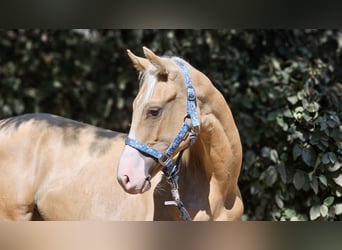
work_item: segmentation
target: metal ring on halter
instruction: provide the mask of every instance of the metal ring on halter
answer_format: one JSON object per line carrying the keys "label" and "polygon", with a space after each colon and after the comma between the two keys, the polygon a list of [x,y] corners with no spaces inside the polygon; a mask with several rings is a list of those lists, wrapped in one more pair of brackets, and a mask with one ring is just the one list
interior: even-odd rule
{"label": "metal ring on halter", "polygon": [[190,119],[191,121],[191,117],[190,114],[187,113],[184,117],[183,120],[183,122],[186,122],[187,119]]}
{"label": "metal ring on halter", "polygon": [[169,155],[165,153],[163,153],[163,154],[159,159],[158,157],[158,162],[163,166],[165,167],[166,166],[170,165],[170,162],[171,160]]}

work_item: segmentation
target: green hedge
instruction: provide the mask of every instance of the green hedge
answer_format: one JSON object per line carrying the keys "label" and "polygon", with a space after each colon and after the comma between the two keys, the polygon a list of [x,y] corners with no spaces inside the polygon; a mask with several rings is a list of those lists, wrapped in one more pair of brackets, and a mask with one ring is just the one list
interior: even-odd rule
{"label": "green hedge", "polygon": [[119,131],[128,131],[131,113],[131,103],[137,91],[137,74],[128,59],[125,51],[128,47],[137,54],[142,54],[142,45],[147,46],[159,54],[180,55],[206,74],[223,94],[231,107],[239,129],[244,150],[244,158],[240,181],[245,207],[244,220],[341,220],[342,208],[342,127],[341,123],[342,105],[342,30],[290,30],[286,31],[270,30],[86,30],[64,31],[32,30],[2,30],[0,34],[0,118],[30,112],[47,112],[57,114]]}

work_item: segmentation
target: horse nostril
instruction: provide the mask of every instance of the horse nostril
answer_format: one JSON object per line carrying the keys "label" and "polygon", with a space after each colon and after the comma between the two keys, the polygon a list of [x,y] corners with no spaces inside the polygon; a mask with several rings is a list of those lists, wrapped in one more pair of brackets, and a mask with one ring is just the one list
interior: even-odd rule
{"label": "horse nostril", "polygon": [[147,176],[145,179],[146,181],[150,181],[151,179],[151,175]]}
{"label": "horse nostril", "polygon": [[124,175],[122,179],[124,184],[130,183],[129,182],[130,180],[128,176],[126,175]]}

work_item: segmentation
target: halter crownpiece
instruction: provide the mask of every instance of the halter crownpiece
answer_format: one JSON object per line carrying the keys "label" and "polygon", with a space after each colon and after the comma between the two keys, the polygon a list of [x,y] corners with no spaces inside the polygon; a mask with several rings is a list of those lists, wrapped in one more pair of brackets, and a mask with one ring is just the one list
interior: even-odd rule
{"label": "halter crownpiece", "polygon": [[[181,160],[184,150],[188,148],[196,141],[199,128],[199,120],[197,112],[196,93],[192,83],[190,73],[186,66],[182,62],[177,60],[176,62],[183,72],[187,92],[186,111],[184,122],[178,133],[166,151],[162,152],[132,138],[127,137],[125,143],[130,146],[156,159],[163,167],[163,171],[171,186],[171,191],[174,201],[165,201],[165,205],[173,205],[177,206],[181,213],[182,218],[187,221],[192,221],[188,213],[180,199],[178,189],[178,174],[181,164]],[[175,164],[172,161],[172,157],[182,141],[186,139],[189,134],[190,141],[189,145],[180,151]],[[187,118],[191,119],[191,123],[186,122]]]}

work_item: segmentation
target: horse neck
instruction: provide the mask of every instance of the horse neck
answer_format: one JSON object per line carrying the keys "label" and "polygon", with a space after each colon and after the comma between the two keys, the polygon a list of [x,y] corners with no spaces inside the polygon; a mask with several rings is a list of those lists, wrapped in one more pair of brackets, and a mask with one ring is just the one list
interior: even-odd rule
{"label": "horse neck", "polygon": [[197,95],[201,121],[199,134],[196,142],[188,152],[185,158],[186,171],[193,176],[200,171],[209,179],[214,175],[218,179],[229,180],[236,185],[240,171],[242,156],[242,152],[239,134],[237,129],[230,109],[221,93],[217,90],[206,76],[200,72],[192,68],[192,72],[193,84]]}

